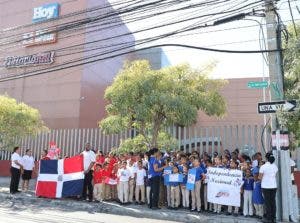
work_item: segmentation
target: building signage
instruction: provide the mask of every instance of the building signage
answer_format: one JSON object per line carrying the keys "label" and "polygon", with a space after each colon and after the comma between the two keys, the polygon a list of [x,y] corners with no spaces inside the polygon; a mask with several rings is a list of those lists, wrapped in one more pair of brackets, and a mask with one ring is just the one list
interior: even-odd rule
{"label": "building signage", "polygon": [[280,101],[268,102],[258,103],[258,112],[259,114],[272,113],[276,113],[277,111],[281,111],[290,112],[295,111],[295,109],[297,105],[297,101],[295,100],[290,100],[286,101]]}
{"label": "building signage", "polygon": [[51,4],[46,4],[39,7],[34,8],[33,11],[33,15],[32,22],[34,23],[44,21],[51,19],[54,19],[59,17],[59,4],[57,3],[49,3]]}
{"label": "building signage", "polygon": [[50,64],[54,62],[54,55],[55,55],[54,51],[49,51],[51,52],[47,52],[36,54],[24,56],[11,56],[6,58],[4,64],[5,67],[8,68],[14,68],[19,67],[32,66],[41,65]]}
{"label": "building signage", "polygon": [[52,33],[46,30],[41,30],[33,32],[23,34],[23,45],[28,46],[30,46],[44,44],[52,43],[56,42],[57,38],[57,37],[56,33]]}

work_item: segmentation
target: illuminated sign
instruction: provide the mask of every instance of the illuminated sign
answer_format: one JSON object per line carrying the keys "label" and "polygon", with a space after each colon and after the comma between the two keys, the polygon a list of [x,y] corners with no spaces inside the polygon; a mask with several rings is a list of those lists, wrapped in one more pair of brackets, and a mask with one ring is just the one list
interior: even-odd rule
{"label": "illuminated sign", "polygon": [[32,22],[34,23],[44,21],[51,19],[54,19],[59,17],[59,4],[57,3],[49,3],[51,4],[46,4],[39,7],[34,8],[33,11],[33,15]]}
{"label": "illuminated sign", "polygon": [[51,52],[47,52],[36,54],[24,56],[10,56],[5,59],[4,66],[7,68],[14,68],[19,67],[34,66],[39,65],[52,64],[54,61],[54,55],[55,55],[54,51],[49,51]]}
{"label": "illuminated sign", "polygon": [[56,42],[57,38],[57,37],[56,33],[52,33],[46,30],[39,30],[39,31],[27,33],[23,34],[23,45],[27,46],[31,46],[35,45],[52,43]]}

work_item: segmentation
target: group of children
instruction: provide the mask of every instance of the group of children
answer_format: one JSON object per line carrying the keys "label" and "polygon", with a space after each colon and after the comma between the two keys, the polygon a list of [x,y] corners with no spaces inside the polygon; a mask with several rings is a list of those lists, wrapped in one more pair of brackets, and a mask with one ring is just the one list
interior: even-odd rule
{"label": "group of children", "polygon": [[[221,154],[215,153],[211,156],[206,152],[201,155],[196,151],[189,153],[185,153],[182,151],[170,153],[160,153],[160,156],[156,158],[165,167],[161,174],[160,192],[158,193],[160,206],[166,206],[171,209],[175,209],[182,208],[200,212],[205,211],[214,212],[220,214],[223,210],[226,214],[238,216],[240,210],[245,217],[257,215],[261,219],[264,213],[263,206],[264,202],[259,177],[259,168],[263,163],[261,154],[257,153],[251,158],[246,155],[240,155],[237,149],[230,153],[227,149]],[[93,174],[94,190],[94,199],[96,202],[116,200],[123,204],[133,203],[140,204],[150,203],[150,186],[148,176],[148,165],[149,153],[135,155],[131,153],[124,155],[115,156],[111,153],[106,156],[101,152],[98,152]],[[207,198],[207,167],[213,167],[243,170],[244,182],[241,188],[241,203],[240,207],[223,206],[219,204],[208,203]],[[188,170],[194,167],[196,172],[195,179],[195,185],[193,190],[188,190],[186,186],[188,179]],[[183,174],[183,179],[179,182],[166,182],[166,178],[168,174],[179,174]]]}

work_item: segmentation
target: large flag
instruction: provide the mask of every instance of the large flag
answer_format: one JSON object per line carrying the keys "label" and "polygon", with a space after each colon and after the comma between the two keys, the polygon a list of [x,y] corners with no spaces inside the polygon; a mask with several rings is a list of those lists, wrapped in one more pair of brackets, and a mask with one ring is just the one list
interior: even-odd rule
{"label": "large flag", "polygon": [[83,155],[74,156],[74,157],[57,160],[41,160],[40,162],[39,173],[37,181],[36,190],[36,196],[51,198],[58,198],[74,196],[81,195],[83,189],[84,179]]}

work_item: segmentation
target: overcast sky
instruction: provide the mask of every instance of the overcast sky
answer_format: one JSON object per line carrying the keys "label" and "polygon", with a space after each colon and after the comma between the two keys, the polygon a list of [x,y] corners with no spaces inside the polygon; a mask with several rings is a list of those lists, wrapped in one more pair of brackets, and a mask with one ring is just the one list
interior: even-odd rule
{"label": "overcast sky", "polygon": [[[175,64],[187,62],[194,66],[200,66],[211,60],[215,60],[218,62],[216,68],[213,72],[213,77],[231,78],[250,77],[261,77],[268,74],[267,68],[264,62],[261,54],[235,54],[219,53],[188,49],[184,48],[166,47],[164,50],[170,60],[171,64]],[[204,47],[235,50],[260,50],[259,38],[263,39],[258,25],[255,21],[242,20],[229,23],[211,28],[207,28],[195,31],[191,34],[159,41],[158,43],[177,43],[193,45]],[[288,8],[287,0],[281,0],[278,5],[282,19],[286,24],[290,24],[291,17]],[[300,1],[291,1],[294,17],[298,23],[300,20],[300,15],[296,8],[296,4],[300,9]],[[129,28],[134,31],[138,27],[143,26],[143,24],[138,24],[129,24]],[[256,20],[264,23],[264,18],[254,17],[247,17],[247,18]],[[145,37],[145,33],[136,36],[137,41],[140,38]],[[158,30],[157,32],[165,32],[166,28],[162,30]],[[231,29],[238,27],[245,27],[245,26],[249,28],[245,28]],[[151,21],[154,23],[158,23],[161,21]],[[179,12],[177,16],[183,16]]]}

